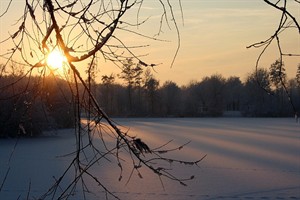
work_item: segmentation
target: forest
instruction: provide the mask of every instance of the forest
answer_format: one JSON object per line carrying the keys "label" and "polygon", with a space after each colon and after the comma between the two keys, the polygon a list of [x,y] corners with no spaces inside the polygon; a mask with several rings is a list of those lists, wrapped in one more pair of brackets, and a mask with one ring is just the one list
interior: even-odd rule
{"label": "forest", "polygon": [[[140,63],[135,63],[130,59],[125,63],[120,74],[102,75],[99,79],[93,71],[87,75],[87,82],[94,96],[99,102],[102,109],[111,117],[290,117],[295,115],[300,108],[300,64],[298,65],[296,77],[288,79],[286,75],[284,66],[277,60],[268,68],[259,68],[249,73],[243,81],[238,77],[224,78],[220,73],[208,76],[199,81],[192,81],[188,84],[180,87],[173,81],[160,82],[155,76],[156,72],[152,69],[143,67]],[[90,106],[84,87],[75,85],[74,80],[65,80],[50,74],[44,77],[36,76],[27,77],[19,67],[19,71],[10,72],[0,79],[1,90],[0,97],[0,136],[4,137],[20,135],[32,136],[41,134],[43,130],[73,127],[75,123],[74,114],[78,109],[73,105],[76,100],[72,95],[72,91],[78,90],[82,101],[81,106],[86,107]],[[84,118],[88,113],[80,113]],[[15,66],[10,69],[17,69]],[[119,80],[123,80],[122,85]]]}

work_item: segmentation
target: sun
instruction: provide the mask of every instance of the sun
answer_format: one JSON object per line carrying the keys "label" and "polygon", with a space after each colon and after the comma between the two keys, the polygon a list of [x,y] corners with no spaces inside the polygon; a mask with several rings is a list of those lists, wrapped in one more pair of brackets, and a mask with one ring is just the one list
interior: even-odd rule
{"label": "sun", "polygon": [[64,55],[59,49],[56,48],[52,50],[48,55],[46,59],[47,65],[53,69],[55,70],[58,69],[62,69],[64,65],[67,61],[66,57]]}

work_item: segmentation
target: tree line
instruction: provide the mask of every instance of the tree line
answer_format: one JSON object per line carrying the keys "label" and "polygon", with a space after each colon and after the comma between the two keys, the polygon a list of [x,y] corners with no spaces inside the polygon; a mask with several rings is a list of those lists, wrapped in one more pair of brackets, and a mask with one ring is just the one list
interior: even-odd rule
{"label": "tree line", "polygon": [[[287,79],[284,64],[277,60],[268,68],[260,68],[248,74],[244,82],[242,82],[239,77],[234,77],[225,78],[220,74],[215,74],[209,77],[205,77],[200,81],[192,81],[187,85],[179,87],[174,81],[167,81],[161,84],[159,80],[155,78],[151,69],[144,70],[140,64],[135,64],[130,59],[123,67],[120,75],[103,75],[100,84],[95,85],[95,95],[98,99],[104,110],[111,116],[130,117],[209,117],[232,116],[259,117],[282,117],[293,116],[296,111],[300,109],[300,63],[298,69],[296,76],[291,79]],[[124,80],[124,85],[115,82],[117,77]]]}
{"label": "tree line", "polygon": [[[260,68],[249,73],[244,81],[234,76],[225,79],[220,73],[208,76],[199,81],[192,81],[188,84],[180,87],[173,81],[167,81],[161,84],[151,68],[146,68],[140,63],[134,63],[132,59],[128,59],[124,64],[120,74],[102,75],[99,81],[96,75],[89,75],[86,81],[95,98],[99,101],[103,110],[111,117],[211,117],[232,116],[255,117],[284,117],[293,116],[300,108],[300,63],[295,78],[287,79],[284,64],[277,60],[268,68]],[[44,77],[29,77],[19,74],[11,73],[0,78],[1,87],[0,99],[0,136],[13,136],[17,134],[38,135],[45,129],[74,127],[74,113],[77,109],[73,105],[74,99],[69,91],[76,90],[80,91],[83,106],[89,106],[87,95],[83,87],[77,86],[70,81],[63,80],[51,75]],[[118,83],[116,79],[122,79],[124,84]]]}
{"label": "tree line", "polygon": [[65,128],[73,127],[74,123],[74,108],[72,105],[72,97],[71,93],[68,89],[70,86],[67,81],[51,76],[44,77],[30,76],[32,77],[25,76],[22,72],[17,74],[13,73],[9,75],[3,76],[0,79],[0,137],[13,137],[18,135],[31,136],[40,135],[43,130]]}

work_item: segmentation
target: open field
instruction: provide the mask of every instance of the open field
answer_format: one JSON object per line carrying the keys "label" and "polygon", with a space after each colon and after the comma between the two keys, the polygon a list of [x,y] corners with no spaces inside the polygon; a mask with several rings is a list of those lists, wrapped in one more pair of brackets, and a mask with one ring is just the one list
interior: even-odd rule
{"label": "open field", "polygon": [[[141,138],[152,148],[159,146],[173,139],[172,145],[177,146],[192,141],[186,147],[170,156],[185,160],[196,160],[207,154],[206,158],[200,163],[200,167],[182,165],[173,166],[173,170],[181,177],[188,177],[195,174],[195,179],[189,182],[187,188],[175,182],[164,180],[164,190],[157,176],[153,175],[147,170],[142,170],[143,179],[135,175],[126,186],[130,170],[125,170],[123,181],[118,181],[119,169],[115,163],[108,163],[93,167],[93,172],[104,181],[107,187],[122,199],[146,199],[180,200],[189,199],[300,199],[300,126],[292,118],[276,119],[254,118],[208,118],[178,119],[154,119],[115,119],[118,123],[130,129],[128,134],[135,135]],[[27,195],[32,199],[47,191],[57,177],[61,175],[72,158],[63,156],[75,150],[75,140],[70,130],[60,130],[54,135],[45,137],[19,140],[16,147],[16,139],[6,139],[0,140],[0,184],[9,168],[9,172],[0,194],[0,199],[10,200],[21,199],[26,199]],[[89,185],[91,192],[86,199],[102,199],[104,194],[96,185]],[[69,199],[82,199],[79,195]]]}

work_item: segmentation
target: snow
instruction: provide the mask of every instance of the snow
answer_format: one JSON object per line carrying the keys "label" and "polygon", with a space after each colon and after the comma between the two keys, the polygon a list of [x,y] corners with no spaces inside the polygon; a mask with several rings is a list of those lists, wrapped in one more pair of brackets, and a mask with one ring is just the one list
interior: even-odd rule
{"label": "snow", "polygon": [[[180,177],[189,177],[194,174],[195,179],[187,182],[189,186],[185,187],[174,181],[163,179],[164,190],[158,177],[142,167],[141,173],[144,178],[140,179],[135,173],[128,184],[126,184],[131,170],[130,163],[124,165],[123,179],[119,182],[118,180],[120,172],[116,162],[110,162],[94,166],[92,170],[94,174],[102,180],[111,191],[121,199],[169,200],[200,199],[300,199],[300,125],[290,118],[216,118],[168,119],[146,118],[144,119],[115,119],[115,121],[122,125],[124,130],[129,130],[129,134],[137,136],[147,143],[150,148],[158,147],[172,139],[171,146],[177,147],[189,141],[192,141],[181,150],[171,153],[170,157],[186,160],[196,160],[207,154],[204,160],[200,162],[199,167],[184,165],[173,165],[173,171]],[[39,138],[23,139],[0,139],[0,185],[8,169],[9,173],[0,193],[0,199],[10,200],[21,199],[33,199],[46,192],[54,182],[56,178],[60,177],[72,159],[72,156],[62,156],[75,151],[75,139],[71,130],[60,130],[54,134]],[[105,194],[97,185],[93,184],[92,180],[87,179],[87,184],[92,193],[87,194],[87,199],[103,199]],[[67,174],[65,182],[72,180],[72,174]],[[82,199],[79,193],[69,199]]]}

